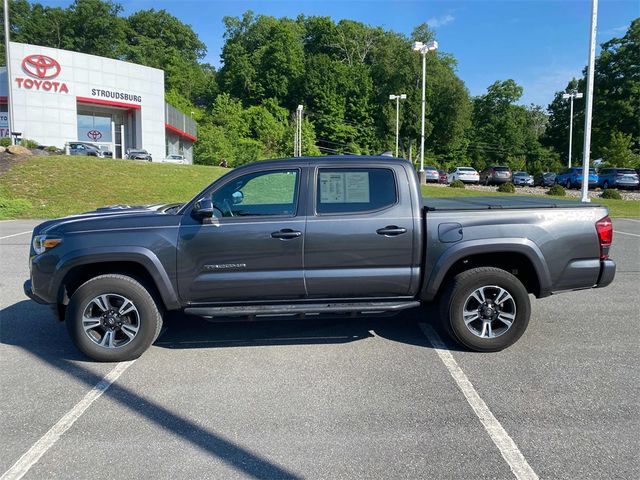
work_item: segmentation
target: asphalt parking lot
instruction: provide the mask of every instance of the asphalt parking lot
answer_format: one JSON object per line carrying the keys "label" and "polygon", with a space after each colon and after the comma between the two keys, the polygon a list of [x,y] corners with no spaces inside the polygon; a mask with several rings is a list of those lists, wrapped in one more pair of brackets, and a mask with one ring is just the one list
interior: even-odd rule
{"label": "asphalt parking lot", "polygon": [[56,322],[48,309],[23,297],[22,283],[28,276],[27,253],[33,221],[0,221],[0,356],[1,366],[0,479],[19,478],[254,478],[328,479],[445,478],[514,478],[514,464],[519,478],[640,478],[639,362],[640,358],[640,220],[615,219],[612,257],[619,263],[616,279],[609,288],[569,293],[532,301],[533,313],[528,331],[518,343],[501,353],[481,354],[458,350],[441,332],[442,346],[428,324],[435,314],[429,309],[411,311],[397,317],[216,324],[185,316],[173,316],[155,345],[134,363],[94,364],[75,350],[63,325]]}

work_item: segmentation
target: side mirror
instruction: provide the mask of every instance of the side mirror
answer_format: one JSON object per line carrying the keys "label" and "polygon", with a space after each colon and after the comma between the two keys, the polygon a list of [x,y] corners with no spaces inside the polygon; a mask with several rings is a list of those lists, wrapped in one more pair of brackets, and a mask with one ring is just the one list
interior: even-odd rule
{"label": "side mirror", "polygon": [[242,192],[240,191],[235,191],[232,195],[232,201],[233,205],[237,205],[242,203],[244,199],[244,196]]}
{"label": "side mirror", "polygon": [[207,196],[202,198],[195,203],[192,212],[192,216],[200,220],[211,218],[214,216],[214,207],[212,203],[211,198]]}

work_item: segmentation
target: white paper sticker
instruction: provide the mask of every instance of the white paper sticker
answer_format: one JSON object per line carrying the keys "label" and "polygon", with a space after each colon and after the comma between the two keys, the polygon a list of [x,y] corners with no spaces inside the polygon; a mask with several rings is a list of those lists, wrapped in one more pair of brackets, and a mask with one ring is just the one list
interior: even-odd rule
{"label": "white paper sticker", "polygon": [[320,203],[367,203],[370,201],[369,172],[320,172]]}

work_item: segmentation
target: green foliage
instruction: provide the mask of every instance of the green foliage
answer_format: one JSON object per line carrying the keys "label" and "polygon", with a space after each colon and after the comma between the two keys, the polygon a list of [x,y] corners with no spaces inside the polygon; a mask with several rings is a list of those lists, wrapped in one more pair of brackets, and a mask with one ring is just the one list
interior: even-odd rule
{"label": "green foliage", "polygon": [[465,188],[465,184],[460,180],[454,180],[454,181],[450,183],[449,187],[454,188],[464,189]]}
{"label": "green foliage", "polygon": [[48,146],[44,148],[44,150],[50,153],[60,153],[61,151],[60,149],[54,146]]}
{"label": "green foliage", "polygon": [[36,148],[40,145],[37,141],[25,138],[20,139],[20,145],[26,148],[30,148],[31,149]]}
{"label": "green foliage", "polygon": [[566,196],[566,192],[564,188],[560,185],[556,184],[553,184],[546,193],[548,195],[555,196],[559,196],[563,197]]}
{"label": "green foliage", "polygon": [[498,192],[505,193],[515,193],[516,189],[514,184],[510,182],[506,182],[506,183],[501,184],[497,189]]}
{"label": "green foliage", "polygon": [[11,145],[11,141],[10,138],[6,137],[2,137],[4,138],[0,138],[0,146],[7,147]]}
{"label": "green foliage", "polygon": [[618,131],[611,132],[609,143],[601,149],[602,154],[608,166],[624,167],[635,168],[640,167],[640,154],[633,151],[633,139],[631,134],[625,134]]}
{"label": "green foliage", "polygon": [[31,204],[26,200],[18,198],[19,199],[10,199],[0,196],[0,219],[5,219],[18,218],[31,208]]}
{"label": "green foliage", "polygon": [[620,193],[617,189],[612,189],[608,188],[610,189],[604,189],[600,195],[601,198],[610,199],[621,200],[622,198],[621,194]]}

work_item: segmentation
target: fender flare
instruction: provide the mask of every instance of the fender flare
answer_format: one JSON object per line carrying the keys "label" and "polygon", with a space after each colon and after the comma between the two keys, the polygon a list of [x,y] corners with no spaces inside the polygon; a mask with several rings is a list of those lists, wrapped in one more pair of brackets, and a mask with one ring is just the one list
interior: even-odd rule
{"label": "fender flare", "polygon": [[72,251],[60,258],[55,268],[55,273],[51,280],[51,292],[57,297],[60,286],[64,278],[71,269],[78,266],[109,262],[128,262],[135,263],[143,267],[150,275],[157,289],[166,308],[170,310],[182,308],[175,288],[159,258],[149,249],[137,246],[116,246],[112,247],[93,247],[89,249],[81,249]]}
{"label": "fender flare", "polygon": [[538,246],[532,241],[526,238],[497,238],[495,239],[486,239],[462,241],[452,246],[443,253],[434,266],[421,293],[421,299],[425,301],[432,301],[437,294],[449,270],[455,263],[464,258],[472,255],[505,252],[522,254],[530,261],[534,268],[540,287],[540,297],[551,295],[551,276],[545,258]]}

